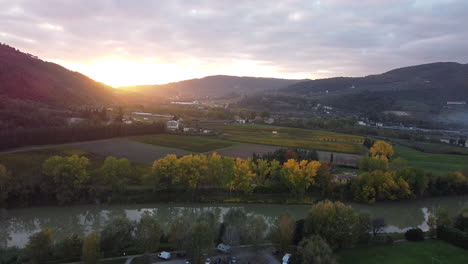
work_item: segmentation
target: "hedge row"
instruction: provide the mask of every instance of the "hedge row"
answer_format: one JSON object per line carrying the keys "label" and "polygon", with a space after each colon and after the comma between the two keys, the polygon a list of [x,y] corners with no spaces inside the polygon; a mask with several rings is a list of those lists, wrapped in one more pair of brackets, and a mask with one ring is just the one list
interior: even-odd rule
{"label": "hedge row", "polygon": [[437,231],[437,235],[439,239],[443,240],[452,244],[463,248],[468,249],[468,233],[453,227],[439,227]]}

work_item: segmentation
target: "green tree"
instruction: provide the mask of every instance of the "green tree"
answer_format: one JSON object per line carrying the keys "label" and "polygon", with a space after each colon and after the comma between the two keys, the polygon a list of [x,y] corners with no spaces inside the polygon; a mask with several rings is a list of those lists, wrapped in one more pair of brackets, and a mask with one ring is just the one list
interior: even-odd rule
{"label": "green tree", "polygon": [[263,159],[257,159],[254,163],[251,159],[250,162],[250,166],[253,173],[255,173],[256,177],[256,184],[259,185],[266,185],[267,183],[268,176],[280,168],[280,164],[279,161],[275,160],[270,161]]}
{"label": "green tree", "polygon": [[188,243],[187,252],[190,258],[193,262],[197,264],[202,263],[202,259],[203,255],[208,249],[213,247],[215,238],[216,237],[212,236],[213,232],[211,232],[211,228],[208,224],[204,223],[196,223],[192,228],[187,239]]}
{"label": "green tree", "polygon": [[377,158],[373,157],[365,157],[363,158],[362,158],[359,164],[359,168],[364,171],[373,171],[377,170],[386,171],[389,167],[388,160],[384,159]]}
{"label": "green tree", "polygon": [[85,185],[89,179],[89,176],[86,168],[89,164],[89,160],[85,157],[81,157],[74,155],[69,157],[54,156],[46,160],[43,165],[43,173],[52,178],[56,186],[56,199],[62,204],[72,202],[84,189]]}
{"label": "green tree", "polygon": [[88,235],[84,240],[83,244],[82,253],[83,262],[86,264],[97,264],[99,263],[100,255],[100,237],[98,233],[94,232]]}
{"label": "green tree", "polygon": [[179,250],[184,249],[188,247],[187,242],[187,238],[190,232],[193,223],[188,217],[184,216],[180,216],[176,218],[171,222],[171,223],[168,235],[169,239],[169,242],[174,245],[175,248]]}
{"label": "green tree", "polygon": [[371,219],[370,215],[367,213],[360,213],[359,216],[359,224],[358,231],[359,235],[358,242],[363,244],[367,244],[369,242],[370,238],[370,232],[372,228]]}
{"label": "green tree", "polygon": [[56,246],[56,250],[55,251],[57,255],[60,259],[68,260],[70,261],[78,259],[81,255],[82,248],[83,244],[83,240],[80,238],[78,234],[72,234],[68,236],[67,236],[60,241]]}
{"label": "green tree", "polygon": [[337,262],[330,247],[324,239],[317,235],[312,235],[310,238],[302,240],[299,244],[297,253],[299,261],[295,263],[306,264],[336,264]]}
{"label": "green tree", "polygon": [[4,165],[0,164],[0,208],[5,205],[6,200],[7,200],[12,189],[12,180],[11,174]]}
{"label": "green tree", "polygon": [[279,249],[283,252],[287,252],[288,248],[292,243],[296,225],[295,221],[287,214],[283,214],[278,217],[274,225],[271,230],[271,236],[273,243],[277,244]]}
{"label": "green tree", "polygon": [[145,253],[149,253],[157,251],[159,248],[161,236],[164,234],[156,218],[149,213],[145,212],[136,226],[135,235],[135,239],[137,246],[141,251]]}
{"label": "green tree", "polygon": [[315,184],[318,188],[323,196],[325,197],[331,195],[333,191],[335,185],[334,180],[334,175],[332,175],[331,170],[331,165],[327,163],[321,163],[321,164],[318,170],[317,169],[317,174],[315,178]]}
{"label": "green tree", "polygon": [[46,228],[30,236],[26,248],[28,254],[33,264],[37,264],[42,263],[50,258],[52,252],[53,242],[53,232],[51,228]]}
{"label": "green tree", "polygon": [[223,243],[228,244],[232,246],[238,246],[243,242],[247,242],[248,232],[247,224],[248,222],[248,217],[245,211],[240,209],[232,208],[224,215],[223,221],[225,227],[224,234],[222,234],[222,239]]}
{"label": "green tree", "polygon": [[133,243],[133,239],[134,223],[125,217],[117,217],[110,221],[104,228],[101,233],[101,246],[104,251],[109,251],[115,254],[120,254]]}
{"label": "green tree", "polygon": [[347,206],[340,202],[323,201],[313,206],[309,212],[305,220],[305,233],[313,235],[318,235],[325,239],[333,249],[346,248],[353,246],[358,241],[360,234],[359,235],[360,228],[359,215],[349,206]]}
{"label": "green tree", "polygon": [[258,245],[265,241],[268,226],[263,217],[259,216],[248,216],[247,225],[247,227],[248,243],[254,245]]}
{"label": "green tree", "polygon": [[401,178],[406,181],[409,185],[413,194],[417,195],[422,196],[428,187],[429,181],[428,177],[425,174],[423,170],[412,168],[405,168],[396,171],[396,176],[397,178]]}
{"label": "green tree", "polygon": [[124,158],[118,159],[114,157],[107,157],[104,162],[102,166],[100,171],[103,179],[106,184],[110,184],[114,192],[118,192],[122,191],[127,183],[133,172],[133,170],[129,160]]}

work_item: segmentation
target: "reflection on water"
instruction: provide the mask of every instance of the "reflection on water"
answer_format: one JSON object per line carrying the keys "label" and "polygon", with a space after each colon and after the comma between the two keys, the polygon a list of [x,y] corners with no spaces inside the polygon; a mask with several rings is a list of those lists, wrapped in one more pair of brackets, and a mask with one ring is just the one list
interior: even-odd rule
{"label": "reflection on water", "polygon": [[[66,207],[44,207],[8,210],[0,211],[0,247],[11,246],[23,247],[31,234],[43,228],[48,227],[53,229],[57,238],[73,233],[86,234],[95,231],[100,231],[107,222],[114,217],[125,216],[132,220],[138,220],[143,212],[148,211],[157,217],[161,223],[167,227],[171,220],[180,215],[194,217],[202,211],[215,211],[221,215],[225,214],[230,208],[242,208],[248,213],[263,216],[270,225],[277,216],[283,213],[287,213],[297,219],[305,217],[310,206],[306,205],[276,205],[254,204],[202,204],[177,203],[173,204],[151,204],[129,205],[93,205]],[[452,215],[464,208],[468,207],[468,196],[460,196],[458,197],[445,197],[403,202],[381,203],[374,205],[351,204],[357,211],[370,213],[374,217],[383,217],[387,223],[386,232],[403,232],[410,227],[418,227],[424,230],[428,229],[426,221],[429,215],[439,207],[446,207]]]}

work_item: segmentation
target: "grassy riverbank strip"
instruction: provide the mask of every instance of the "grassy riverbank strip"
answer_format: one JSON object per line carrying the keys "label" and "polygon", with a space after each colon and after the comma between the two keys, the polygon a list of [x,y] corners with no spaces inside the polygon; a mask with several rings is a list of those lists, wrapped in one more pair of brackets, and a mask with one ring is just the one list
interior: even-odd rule
{"label": "grassy riverbank strip", "polygon": [[340,264],[355,264],[353,263],[369,264],[373,263],[386,264],[396,263],[403,264],[415,264],[438,263],[462,264],[468,263],[468,251],[450,244],[446,242],[438,240],[426,240],[421,242],[408,242],[396,243],[388,245],[383,245],[357,248],[340,251],[338,254],[338,259]]}

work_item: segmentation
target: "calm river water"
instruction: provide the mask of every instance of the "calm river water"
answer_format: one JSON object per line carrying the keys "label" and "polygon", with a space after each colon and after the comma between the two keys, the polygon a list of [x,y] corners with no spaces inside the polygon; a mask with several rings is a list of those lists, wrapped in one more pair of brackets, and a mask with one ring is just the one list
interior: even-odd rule
{"label": "calm river water", "polygon": [[[162,224],[166,224],[178,215],[195,215],[205,210],[217,210],[221,215],[225,213],[231,208],[242,208],[248,213],[263,216],[271,225],[277,216],[283,213],[288,213],[296,219],[305,217],[310,206],[305,205],[227,204],[206,204],[175,203],[171,204],[149,204],[127,205],[91,205],[67,207],[42,207],[6,210],[0,210],[0,247],[13,246],[24,247],[30,235],[46,227],[51,227],[58,238],[71,233],[87,233],[100,230],[112,217],[125,216],[132,220],[138,220],[143,212],[150,211],[159,219]],[[358,211],[370,213],[374,217],[383,217],[388,225],[384,231],[391,232],[404,232],[406,228],[417,227],[427,230],[427,216],[439,207],[446,207],[453,215],[463,208],[468,208],[468,196],[457,196],[425,199],[421,200],[400,202],[379,203],[376,205],[350,204]]]}

